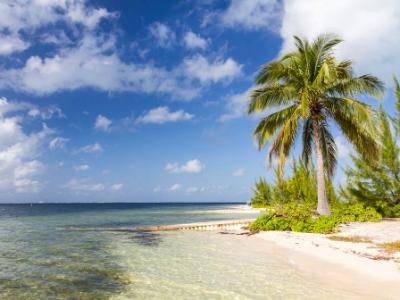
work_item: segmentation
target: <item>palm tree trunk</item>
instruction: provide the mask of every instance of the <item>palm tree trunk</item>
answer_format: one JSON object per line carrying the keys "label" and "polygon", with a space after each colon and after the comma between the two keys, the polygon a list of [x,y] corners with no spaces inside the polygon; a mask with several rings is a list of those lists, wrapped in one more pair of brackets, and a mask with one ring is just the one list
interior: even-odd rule
{"label": "palm tree trunk", "polygon": [[318,202],[317,209],[318,214],[323,215],[330,215],[331,213],[326,193],[325,178],[324,169],[324,165],[322,153],[320,137],[318,129],[318,126],[314,121],[313,130],[314,137],[316,149],[316,158],[317,162],[316,166],[317,182]]}

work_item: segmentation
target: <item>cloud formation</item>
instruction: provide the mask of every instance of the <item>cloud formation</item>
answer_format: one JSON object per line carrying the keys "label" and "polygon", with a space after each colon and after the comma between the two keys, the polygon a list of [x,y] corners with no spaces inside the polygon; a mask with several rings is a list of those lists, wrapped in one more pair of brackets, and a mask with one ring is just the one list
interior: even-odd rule
{"label": "cloud formation", "polygon": [[156,23],[152,23],[149,27],[149,31],[152,36],[155,40],[158,46],[164,48],[168,48],[172,46],[175,43],[176,37],[175,33],[172,31],[170,27],[164,24],[159,22],[154,22]]}
{"label": "cloud formation", "polygon": [[[28,108],[22,103],[16,103],[10,102],[5,98],[0,98],[0,189],[4,191],[21,192],[37,192],[42,189],[43,183],[39,181],[37,177],[43,172],[45,166],[39,159],[44,144],[53,132],[44,123],[41,130],[35,132],[26,133],[23,128],[24,115],[20,112]],[[14,114],[19,112],[19,116]]]}
{"label": "cloud formation", "polygon": [[112,121],[106,117],[101,115],[98,115],[96,119],[94,127],[95,129],[107,132],[110,130],[110,127],[112,123]]}
{"label": "cloud formation", "polygon": [[63,149],[68,141],[70,140],[68,138],[58,137],[60,136],[53,138],[49,143],[49,148],[50,150]]}
{"label": "cloud formation", "polygon": [[122,189],[123,188],[123,184],[119,183],[115,183],[117,184],[112,184],[110,187],[111,190],[114,191],[118,191]]}
{"label": "cloud formation", "polygon": [[89,144],[87,145],[82,147],[75,152],[79,153],[84,153],[91,154],[96,153],[104,151],[103,150],[102,146],[98,143],[97,142],[93,144]]}
{"label": "cloud formation", "polygon": [[173,184],[169,189],[169,191],[176,192],[174,191],[178,191],[182,189],[182,185],[177,183],[175,184]]}
{"label": "cloud formation", "polygon": [[251,0],[247,1],[237,0],[231,0],[231,1],[227,9],[221,13],[217,15],[223,26],[239,29],[250,30],[258,30],[263,29],[276,30],[279,28],[281,12],[281,8],[280,1],[276,0]]}
{"label": "cloud formation", "polygon": [[93,182],[87,179],[80,179],[72,178],[62,187],[64,188],[79,194],[79,193],[98,192],[102,191],[106,188],[104,184],[100,183]]}
{"label": "cloud formation", "polygon": [[243,168],[240,168],[236,170],[231,174],[236,177],[240,177],[244,175],[245,171]]}
{"label": "cloud formation", "polygon": [[135,123],[150,124],[163,124],[169,122],[185,121],[190,120],[195,116],[182,110],[174,111],[176,112],[171,112],[168,107],[164,106],[160,107],[159,107],[152,109],[138,118]]}
{"label": "cloud formation", "polygon": [[[0,88],[11,89],[20,92],[41,96],[63,91],[72,91],[83,88],[90,88],[107,92],[127,92],[166,95],[177,100],[190,100],[200,95],[205,85],[223,82],[229,82],[240,74],[242,66],[231,57],[214,60],[200,55],[183,58],[173,66],[165,67],[153,61],[138,63],[124,58],[119,47],[118,29],[106,29],[100,26],[104,21],[110,23],[117,19],[118,14],[101,7],[94,7],[88,1],[80,0],[47,1],[39,0],[27,1],[19,0],[15,1],[7,0],[0,3],[0,54],[14,62],[17,57],[18,63],[12,63],[0,73]],[[165,24],[154,22],[148,29],[159,47],[170,47],[175,43],[176,37],[174,31]],[[207,47],[208,41],[189,30],[183,37],[185,46],[192,49],[203,49]],[[45,50],[38,52],[33,51],[27,56],[18,56],[18,52],[46,43]],[[27,36],[31,37],[28,41]]]}
{"label": "cloud formation", "polygon": [[206,49],[208,45],[208,41],[197,34],[192,32],[193,31],[189,31],[187,32],[186,32],[183,38],[183,41],[186,48],[191,49],[198,49],[196,48],[202,49]]}
{"label": "cloud formation", "polygon": [[219,121],[224,122],[239,118],[246,116],[247,116],[247,110],[249,102],[249,97],[250,89],[244,92],[235,94],[228,96],[225,102],[225,112],[219,117]]}
{"label": "cloud formation", "polygon": [[203,83],[215,83],[223,81],[228,82],[237,77],[241,75],[243,65],[237,63],[234,59],[230,58],[225,60],[221,59],[217,59],[211,62],[201,55],[196,55],[192,57],[186,58],[183,62],[183,67],[184,73],[188,76],[198,80]]}
{"label": "cloud formation", "polygon": [[112,18],[117,15],[103,8],[96,8],[87,4],[86,0],[72,0],[52,1],[34,0],[30,1],[18,0],[5,0],[0,2],[0,55],[8,55],[12,53],[22,51],[30,47],[31,43],[26,34],[31,35],[37,31],[47,26],[53,26],[60,23],[69,28],[75,28],[80,25],[84,30],[92,30],[99,24],[102,19]]}
{"label": "cloud formation", "polygon": [[90,169],[90,166],[86,164],[82,164],[84,165],[80,165],[74,166],[74,169],[77,171],[86,171]]}
{"label": "cloud formation", "polygon": [[173,163],[169,163],[165,166],[165,170],[169,173],[199,173],[205,169],[205,165],[201,163],[198,159],[188,160],[185,164]]}
{"label": "cloud formation", "polygon": [[229,82],[241,74],[242,65],[238,64],[233,58],[221,59],[211,61],[206,57],[199,55],[184,59],[182,63],[171,69],[156,66],[150,63],[146,64],[138,64],[125,62],[119,56],[115,47],[115,40],[101,35],[86,34],[76,46],[61,48],[57,54],[48,56],[30,56],[22,67],[4,69],[0,75],[0,87],[12,89],[41,96],[61,91],[70,91],[85,87],[88,87],[104,91],[115,91],[120,92],[125,91],[149,94],[166,94],[177,100],[190,100],[199,95],[204,84],[223,82]]}

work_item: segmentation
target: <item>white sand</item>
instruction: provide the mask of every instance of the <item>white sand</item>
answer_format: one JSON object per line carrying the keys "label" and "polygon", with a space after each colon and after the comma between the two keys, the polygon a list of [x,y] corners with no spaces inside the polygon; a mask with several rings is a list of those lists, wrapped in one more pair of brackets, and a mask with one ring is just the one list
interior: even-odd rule
{"label": "white sand", "polygon": [[[211,213],[214,214],[255,214],[254,218],[256,219],[258,215],[265,212],[265,208],[252,208],[251,206],[243,204],[239,204],[235,205],[229,206],[224,209],[222,209],[216,208],[218,209],[202,210],[198,211],[199,214]],[[189,213],[193,214],[193,210]]]}
{"label": "white sand", "polygon": [[[352,288],[365,291],[370,296],[374,296],[386,299],[400,299],[400,253],[389,253],[376,246],[381,242],[400,241],[400,220],[396,221],[384,221],[376,223],[354,223],[343,225],[339,233],[329,235],[272,231],[259,233],[253,236],[273,243],[280,248],[287,258],[294,266],[321,278],[348,285]],[[339,236],[360,236],[370,239],[373,243],[358,243],[339,241],[333,241],[327,238],[332,235]]]}

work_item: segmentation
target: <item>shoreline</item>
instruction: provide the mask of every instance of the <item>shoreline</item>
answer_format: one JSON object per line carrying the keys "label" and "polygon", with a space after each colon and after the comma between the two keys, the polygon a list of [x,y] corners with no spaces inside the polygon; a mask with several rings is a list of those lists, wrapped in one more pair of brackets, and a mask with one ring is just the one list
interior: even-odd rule
{"label": "shoreline", "polygon": [[[342,225],[340,233],[325,235],[321,234],[290,232],[270,231],[260,232],[249,237],[263,241],[278,248],[280,252],[288,261],[294,267],[326,282],[344,285],[350,289],[354,289],[373,297],[380,297],[384,299],[397,299],[400,292],[400,253],[388,253],[377,246],[378,243],[400,240],[400,221],[383,221],[375,223],[354,223]],[[360,243],[329,240],[330,236],[350,237],[355,236],[362,236],[370,239],[373,243]]]}
{"label": "shoreline", "polygon": [[[357,222],[341,225],[338,232],[333,234],[323,234],[274,231],[265,231],[250,235],[248,238],[256,239],[271,246],[294,267],[314,278],[320,279],[327,284],[335,283],[339,286],[344,286],[350,290],[356,290],[370,299],[397,299],[400,292],[400,252],[387,252],[378,245],[382,243],[400,241],[400,219],[385,219],[379,222],[367,222],[361,223]],[[328,239],[333,236],[343,238],[359,237],[368,240],[368,242],[353,242]],[[260,212],[264,210],[239,206],[234,207],[239,210],[251,210]],[[240,233],[247,233],[246,229]]]}

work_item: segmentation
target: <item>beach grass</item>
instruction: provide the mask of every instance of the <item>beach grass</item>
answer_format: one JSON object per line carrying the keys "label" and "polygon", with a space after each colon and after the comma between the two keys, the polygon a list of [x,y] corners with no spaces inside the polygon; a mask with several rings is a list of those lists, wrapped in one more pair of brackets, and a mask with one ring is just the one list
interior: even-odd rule
{"label": "beach grass", "polygon": [[329,236],[328,239],[335,241],[339,241],[357,243],[372,243],[372,240],[366,237],[360,236]]}
{"label": "beach grass", "polygon": [[399,252],[400,250],[400,239],[399,241],[389,242],[379,244],[379,246],[388,252]]}

